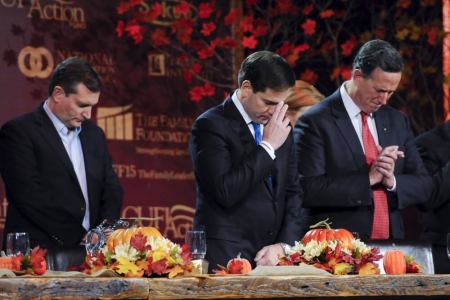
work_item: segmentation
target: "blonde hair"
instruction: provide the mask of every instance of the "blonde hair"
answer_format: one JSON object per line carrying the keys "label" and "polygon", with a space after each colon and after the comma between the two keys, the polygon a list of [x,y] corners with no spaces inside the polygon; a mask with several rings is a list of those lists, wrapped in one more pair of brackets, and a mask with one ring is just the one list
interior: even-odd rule
{"label": "blonde hair", "polygon": [[304,111],[302,108],[308,107],[313,105],[319,102],[325,98],[314,86],[306,82],[301,80],[297,80],[294,86],[290,89],[290,93],[285,102],[288,106],[288,115],[290,118],[294,126],[297,120]]}

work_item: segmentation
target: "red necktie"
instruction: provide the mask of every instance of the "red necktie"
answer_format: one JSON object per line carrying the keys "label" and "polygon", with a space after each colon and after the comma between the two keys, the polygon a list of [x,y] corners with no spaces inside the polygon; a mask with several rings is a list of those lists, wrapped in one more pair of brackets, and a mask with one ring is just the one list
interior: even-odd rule
{"label": "red necktie", "polygon": [[[371,238],[374,239],[389,239],[389,211],[386,191],[381,187],[373,187],[374,211]],[[378,155],[378,151],[374,140],[367,123],[367,115],[365,112],[361,112],[362,126],[362,136],[365,153],[366,161],[370,169],[370,167]]]}

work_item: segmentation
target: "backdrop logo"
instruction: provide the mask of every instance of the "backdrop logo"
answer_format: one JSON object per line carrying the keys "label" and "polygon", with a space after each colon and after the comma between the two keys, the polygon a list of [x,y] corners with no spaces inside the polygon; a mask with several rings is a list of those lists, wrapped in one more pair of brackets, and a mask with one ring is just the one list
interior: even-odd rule
{"label": "backdrop logo", "polygon": [[150,53],[149,55],[148,53],[148,74],[151,76],[165,76],[166,72],[165,63],[165,58],[164,54],[155,54]]}
{"label": "backdrop logo", "polygon": [[160,1],[154,1],[150,4],[143,1],[140,7],[140,12],[144,14],[149,13],[152,7],[152,5],[157,3],[161,5],[162,12],[160,17],[153,21],[152,24],[162,26],[172,26],[173,22],[177,20],[185,17],[195,20],[197,17],[197,11],[195,7],[191,4],[189,4],[189,10],[186,16],[183,15],[176,12],[175,6],[181,3],[181,0],[164,0]]}
{"label": "backdrop logo", "polygon": [[102,128],[105,133],[107,139],[112,140],[126,140],[130,141],[133,140],[133,115],[130,111],[132,105],[129,105],[121,107],[99,107],[97,110],[97,125]]}
{"label": "backdrop logo", "polygon": [[54,64],[54,60],[52,55],[48,49],[41,47],[36,48],[28,46],[21,50],[18,56],[18,66],[20,70],[25,76],[33,78],[35,77],[42,78],[46,78],[50,75],[53,70]]}
{"label": "backdrop logo", "polygon": [[77,7],[73,5],[73,1],[55,0],[54,3],[41,5],[40,0],[31,0],[31,3],[28,14],[28,17],[31,18],[33,14],[37,14],[41,20],[53,20],[63,22],[67,22],[71,27],[83,29],[86,28],[86,24],[84,11],[81,7]]}

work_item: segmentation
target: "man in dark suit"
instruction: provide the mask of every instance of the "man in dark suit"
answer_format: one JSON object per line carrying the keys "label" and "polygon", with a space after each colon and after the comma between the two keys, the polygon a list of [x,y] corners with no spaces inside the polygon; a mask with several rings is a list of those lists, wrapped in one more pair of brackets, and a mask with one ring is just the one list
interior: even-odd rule
{"label": "man in dark suit", "polygon": [[193,125],[190,143],[190,152],[194,167],[197,183],[197,198],[194,228],[205,229],[207,238],[207,259],[210,263],[210,269],[217,268],[217,264],[226,265],[227,261],[241,253],[241,256],[260,265],[275,265],[283,251],[283,243],[291,244],[301,237],[300,197],[301,193],[297,180],[293,141],[289,120],[286,116],[287,106],[284,102],[295,79],[293,72],[283,58],[276,54],[268,51],[261,51],[248,56],[242,63],[238,78],[239,88],[221,104],[203,113]]}
{"label": "man in dark suit", "polygon": [[428,171],[433,177],[433,191],[431,199],[427,204],[428,211],[424,214],[425,218],[424,223],[424,232],[423,237],[429,242],[433,243],[433,254],[435,273],[441,273],[450,274],[450,261],[446,251],[447,235],[450,231],[450,120],[444,124],[434,129],[419,136],[415,139],[418,149]]}
{"label": "man in dark suit", "polygon": [[298,170],[305,195],[302,207],[309,210],[310,224],[330,217],[335,228],[343,227],[360,234],[361,239],[383,239],[404,237],[404,227],[400,210],[410,205],[426,202],[430,194],[431,184],[414,144],[408,120],[402,113],[386,105],[388,100],[396,90],[401,78],[403,63],[401,56],[389,43],[381,40],[372,40],[363,45],[354,59],[351,79],[343,84],[336,92],[306,112],[297,122],[294,134],[297,147]]}
{"label": "man in dark suit", "polygon": [[100,95],[101,83],[97,74],[87,62],[78,58],[67,58],[54,69],[49,87],[49,98],[35,111],[19,117],[6,123],[0,130],[0,170],[4,181],[8,205],[4,235],[10,232],[28,232],[30,236],[30,243],[32,247],[39,245],[46,248],[65,248],[78,246],[88,230],[98,225],[104,219],[115,219],[119,217],[122,200],[122,189],[112,168],[111,159],[102,130],[90,121],[92,107],[97,104]]}

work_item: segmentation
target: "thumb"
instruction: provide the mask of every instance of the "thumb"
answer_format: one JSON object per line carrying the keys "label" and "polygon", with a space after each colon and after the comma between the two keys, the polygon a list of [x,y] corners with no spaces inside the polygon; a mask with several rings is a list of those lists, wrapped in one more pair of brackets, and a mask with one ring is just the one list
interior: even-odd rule
{"label": "thumb", "polygon": [[376,145],[378,153],[381,153],[383,149],[380,145]]}
{"label": "thumb", "polygon": [[263,248],[259,251],[258,252],[256,255],[255,259],[253,260],[257,262],[258,261],[264,256],[267,251],[266,247]]}

